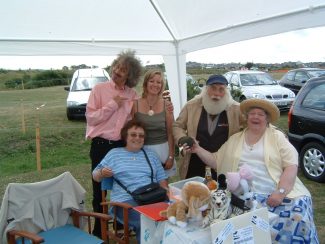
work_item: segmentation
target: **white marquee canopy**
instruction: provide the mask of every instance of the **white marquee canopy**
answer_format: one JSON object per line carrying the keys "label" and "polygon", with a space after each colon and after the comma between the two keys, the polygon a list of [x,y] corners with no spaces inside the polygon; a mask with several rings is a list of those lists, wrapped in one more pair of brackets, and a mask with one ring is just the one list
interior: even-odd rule
{"label": "white marquee canopy", "polygon": [[300,29],[325,25],[325,0],[275,0],[271,1],[261,0],[119,0],[32,0],[25,1],[17,0],[1,1],[0,14],[0,56],[20,56],[24,55],[39,56],[73,56],[98,55],[106,56],[115,55],[122,50],[130,48],[136,50],[139,55],[163,55],[176,115],[186,101],[186,54],[190,52],[244,40]]}

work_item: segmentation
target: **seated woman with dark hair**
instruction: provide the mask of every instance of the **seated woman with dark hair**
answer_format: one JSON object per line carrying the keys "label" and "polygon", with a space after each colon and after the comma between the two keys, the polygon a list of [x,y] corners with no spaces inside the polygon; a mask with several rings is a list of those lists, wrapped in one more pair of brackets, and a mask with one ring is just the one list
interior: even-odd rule
{"label": "seated woman with dark hair", "polygon": [[[134,120],[130,120],[121,130],[121,137],[126,143],[125,147],[116,148],[111,150],[94,170],[92,174],[95,181],[100,182],[105,177],[113,177],[119,180],[131,193],[138,188],[151,183],[151,170],[146,159],[144,152],[141,150],[143,147],[145,135],[145,130],[143,124]],[[158,182],[160,186],[167,189],[168,185],[166,180],[167,178],[158,156],[153,151],[145,150],[153,170],[153,181]],[[110,197],[110,201],[127,203],[133,206],[137,206],[137,203],[133,200],[132,196],[128,193],[114,180]],[[138,243],[140,243],[140,216],[138,212],[132,209],[129,212],[129,225],[135,230]],[[118,216],[122,217],[122,209],[118,209]]]}

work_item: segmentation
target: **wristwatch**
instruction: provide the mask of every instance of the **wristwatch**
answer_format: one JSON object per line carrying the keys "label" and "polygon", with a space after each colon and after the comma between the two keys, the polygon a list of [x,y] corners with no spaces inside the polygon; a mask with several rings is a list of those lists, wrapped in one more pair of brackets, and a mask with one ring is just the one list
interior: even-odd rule
{"label": "wristwatch", "polygon": [[169,156],[168,159],[172,159],[171,160],[175,158],[171,157],[173,156]]}
{"label": "wristwatch", "polygon": [[279,188],[278,190],[280,194],[285,194],[286,192],[287,191],[283,188]]}

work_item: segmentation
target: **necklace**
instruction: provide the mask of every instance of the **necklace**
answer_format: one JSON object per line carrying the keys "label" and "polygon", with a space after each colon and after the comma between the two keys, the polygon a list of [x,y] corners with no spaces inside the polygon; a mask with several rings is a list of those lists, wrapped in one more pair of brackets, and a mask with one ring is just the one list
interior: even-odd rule
{"label": "necklace", "polygon": [[259,141],[260,137],[252,141],[256,142],[251,144],[251,143],[248,142],[250,141],[247,133],[246,132],[245,139],[245,143],[247,146],[249,150],[249,151],[253,151],[254,149],[254,147],[258,141]]}
{"label": "necklace", "polygon": [[149,116],[153,116],[154,115],[154,111],[152,109],[152,105],[149,105],[149,109],[148,114]]}
{"label": "necklace", "polygon": [[146,99],[147,105],[148,103],[149,110],[147,114],[150,116],[153,116],[155,113],[153,109],[153,108],[157,102],[158,102],[159,98],[151,105],[150,106],[148,99]]}
{"label": "necklace", "polygon": [[252,151],[254,148],[254,144],[252,145],[250,145],[246,143],[250,151]]}

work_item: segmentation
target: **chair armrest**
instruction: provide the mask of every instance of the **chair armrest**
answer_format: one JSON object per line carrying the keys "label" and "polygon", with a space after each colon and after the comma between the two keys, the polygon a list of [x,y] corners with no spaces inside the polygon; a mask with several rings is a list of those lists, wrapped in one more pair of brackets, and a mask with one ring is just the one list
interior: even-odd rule
{"label": "chair armrest", "polygon": [[[108,212],[108,208],[109,206],[113,207],[119,207],[123,209],[123,219],[118,219],[117,214],[117,210],[118,209],[114,208],[112,215],[110,212],[113,218],[113,223],[112,221],[113,226],[110,228],[114,228],[112,230],[108,229],[108,234],[110,238],[118,243],[129,243],[129,237],[130,233],[128,221],[128,211],[134,207],[127,203],[117,202],[108,201],[105,201],[101,202],[101,206],[103,206],[103,209],[104,213]],[[123,223],[123,240],[119,235],[117,225],[119,221],[120,224]],[[105,197],[103,193],[101,198],[105,199]]]}
{"label": "chair armrest", "polygon": [[37,244],[45,242],[44,241],[44,239],[36,234],[27,231],[15,230],[11,230],[7,232],[7,238],[8,244],[15,244],[16,242],[16,236],[17,236],[30,239],[31,240],[33,244]]}
{"label": "chair armrest", "polygon": [[80,228],[80,217],[85,217],[87,218],[88,228],[88,233],[91,234],[91,229],[92,223],[91,218],[100,219],[101,229],[101,239],[104,241],[108,241],[108,235],[107,231],[108,227],[108,223],[112,218],[110,215],[102,213],[92,212],[87,212],[81,211],[73,210],[72,209],[71,214],[73,221],[74,226]]}
{"label": "chair armrest", "polygon": [[109,205],[114,206],[123,207],[121,208],[129,209],[133,208],[133,206],[127,203],[117,202],[108,202]]}
{"label": "chair armrest", "polygon": [[98,218],[108,221],[112,219],[112,217],[107,214],[102,213],[92,212],[76,211],[74,209],[75,214],[79,216],[86,216]]}

